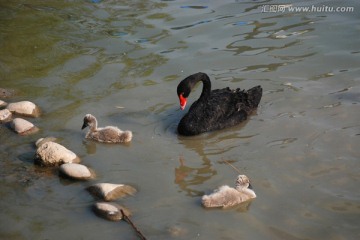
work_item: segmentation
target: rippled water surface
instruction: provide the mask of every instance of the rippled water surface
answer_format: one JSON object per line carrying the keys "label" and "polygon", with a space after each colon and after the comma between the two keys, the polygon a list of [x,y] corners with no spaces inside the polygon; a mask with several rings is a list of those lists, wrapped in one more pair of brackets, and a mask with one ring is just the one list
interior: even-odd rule
{"label": "rippled water surface", "polygon": [[[0,1],[0,88],[15,89],[16,95],[4,101],[30,100],[41,107],[42,117],[31,120],[41,131],[31,136],[18,136],[5,125],[0,125],[0,239],[138,239],[128,223],[106,221],[93,214],[91,207],[95,200],[83,189],[94,182],[127,183],[139,189],[137,195],[118,200],[133,212],[132,220],[148,239],[360,239],[360,162],[360,83],[360,4],[356,1],[212,1],[148,1],[144,0],[120,1],[109,0],[65,1],[14,1]],[[213,88],[248,88],[260,84],[265,91],[259,108],[249,121],[239,126],[194,137],[179,137],[176,132],[177,123],[184,114],[180,109],[175,89],[180,80],[198,71],[206,72],[212,79]],[[60,138],[60,143],[78,154],[84,164],[94,169],[98,179],[88,182],[70,181],[59,177],[56,170],[44,169],[33,165],[34,141],[43,136],[54,136]],[[249,204],[226,210],[208,210],[201,207],[201,196],[224,184],[232,186],[238,173],[223,161],[228,161],[250,178],[258,197]],[[110,145],[84,141],[85,131],[81,131],[82,119],[87,112],[96,115],[101,126],[114,125],[134,131],[134,139],[130,145]],[[317,12],[263,11],[278,3],[300,6],[355,7],[353,12]],[[201,86],[190,95],[191,102],[199,98]]]}

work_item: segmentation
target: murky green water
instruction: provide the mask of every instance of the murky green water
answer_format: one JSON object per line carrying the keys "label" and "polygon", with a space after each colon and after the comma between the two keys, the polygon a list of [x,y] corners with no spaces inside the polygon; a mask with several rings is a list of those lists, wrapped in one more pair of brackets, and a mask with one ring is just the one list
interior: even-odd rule
{"label": "murky green water", "polygon": [[[0,125],[0,239],[136,239],[134,232],[126,222],[109,222],[94,215],[90,207],[95,201],[83,188],[94,182],[76,182],[59,178],[57,172],[33,166],[34,141],[43,136],[54,136],[61,139],[61,143],[79,155],[83,163],[96,171],[98,177],[95,182],[128,183],[139,189],[136,195],[118,201],[133,211],[132,219],[148,239],[360,239],[360,194],[359,189],[360,147],[360,77],[360,4],[356,1],[285,1],[296,6],[353,6],[355,11],[346,13],[312,12],[261,12],[279,1],[22,1],[11,1],[0,1],[0,87],[17,89],[17,95],[5,101],[30,100],[39,105],[44,113],[40,118],[30,120],[42,130],[34,135],[23,137],[16,135],[4,125]],[[184,77],[202,70],[210,75],[214,88],[235,87],[248,88],[260,84],[265,91],[258,112],[245,125],[189,138],[176,136],[176,125],[184,113],[179,110],[175,87]],[[201,196],[224,184],[233,185],[237,173],[222,160],[228,160],[250,178],[258,197],[250,205],[228,210],[206,210],[199,205]],[[134,131],[134,141],[129,145],[109,145],[83,141],[85,132],[81,131],[82,119],[87,112],[96,115],[101,126],[114,125]],[[201,87],[190,96],[192,102],[200,95]],[[172,236],[168,230],[180,229],[179,236]]]}

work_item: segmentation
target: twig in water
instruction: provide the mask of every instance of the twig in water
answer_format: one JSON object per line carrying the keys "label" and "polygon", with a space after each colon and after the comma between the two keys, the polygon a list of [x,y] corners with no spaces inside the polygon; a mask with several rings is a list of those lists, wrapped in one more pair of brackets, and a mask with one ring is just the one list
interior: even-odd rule
{"label": "twig in water", "polygon": [[146,239],[140,231],[134,224],[130,219],[124,212],[121,208],[120,210],[122,215],[122,219],[130,224],[137,234],[139,235],[140,239],[145,240],[146,240]]}
{"label": "twig in water", "polygon": [[233,165],[229,162],[226,160],[222,160],[229,165],[234,169],[240,174],[241,174],[240,170]]}

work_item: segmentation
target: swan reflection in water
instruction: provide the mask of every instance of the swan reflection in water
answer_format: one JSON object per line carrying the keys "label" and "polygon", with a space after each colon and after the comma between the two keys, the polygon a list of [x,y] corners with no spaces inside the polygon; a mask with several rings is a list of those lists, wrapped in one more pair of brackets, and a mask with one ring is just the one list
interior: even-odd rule
{"label": "swan reflection in water", "polygon": [[217,174],[217,171],[213,169],[212,165],[209,159],[204,156],[200,167],[190,167],[186,165],[185,160],[181,155],[179,158],[180,167],[175,168],[175,182],[180,188],[183,191],[189,196],[203,196],[204,192],[196,189],[196,186],[201,185],[208,180],[213,176]]}

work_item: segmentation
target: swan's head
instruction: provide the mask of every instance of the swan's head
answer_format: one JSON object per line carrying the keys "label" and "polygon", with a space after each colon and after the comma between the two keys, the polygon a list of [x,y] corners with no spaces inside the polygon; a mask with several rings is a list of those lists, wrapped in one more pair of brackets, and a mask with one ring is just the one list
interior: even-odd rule
{"label": "swan's head", "polygon": [[[207,75],[204,73],[198,72],[200,73],[193,74],[187,77],[179,83],[178,87],[177,88],[177,94],[179,98],[180,102],[180,107],[183,111],[185,107],[187,102],[187,99],[191,91],[198,82],[201,81],[206,82],[207,90],[210,94],[211,85],[210,81]],[[204,88],[203,91],[204,93]]]}
{"label": "swan's head", "polygon": [[96,119],[93,115],[89,114],[86,114],[83,120],[83,122],[82,129],[83,129],[89,126],[90,128],[95,127],[96,127]]}
{"label": "swan's head", "polygon": [[244,175],[239,175],[236,180],[236,184],[235,182],[236,188],[249,188],[251,189],[250,181],[248,177]]}
{"label": "swan's head", "polygon": [[189,95],[191,91],[191,88],[188,81],[185,81],[186,79],[181,82],[180,83],[177,88],[177,93],[180,103],[180,109],[183,110],[184,110],[185,107],[187,102],[187,98]]}

